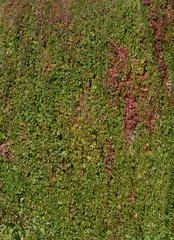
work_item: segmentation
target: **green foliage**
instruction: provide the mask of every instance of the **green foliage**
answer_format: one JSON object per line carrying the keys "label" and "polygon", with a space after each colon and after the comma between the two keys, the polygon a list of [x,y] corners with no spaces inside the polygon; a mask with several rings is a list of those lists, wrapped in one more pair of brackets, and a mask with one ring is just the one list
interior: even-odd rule
{"label": "green foliage", "polygon": [[[0,2],[0,47],[0,95],[1,99],[0,114],[0,238],[21,240],[44,239],[157,239],[173,239],[173,178],[172,143],[173,131],[172,126],[173,66],[172,23],[169,18],[173,16],[172,3],[163,0],[150,2],[146,1],[114,1],[64,0],[39,1],[35,0],[13,1],[6,0]],[[131,93],[137,106],[136,111],[139,120],[133,128],[129,129],[125,125],[126,111],[131,112],[131,106],[126,105],[127,93]],[[157,20],[158,29],[157,34],[150,25],[156,19],[153,14],[163,15],[167,22],[166,26]],[[118,70],[119,65],[119,77],[110,77],[111,68]],[[160,57],[155,63],[155,57],[158,53]],[[117,87],[112,87],[109,81],[115,83]],[[112,43],[114,45],[117,52],[112,51]],[[163,49],[158,52],[157,43]],[[165,42],[160,36],[166,37]]]}

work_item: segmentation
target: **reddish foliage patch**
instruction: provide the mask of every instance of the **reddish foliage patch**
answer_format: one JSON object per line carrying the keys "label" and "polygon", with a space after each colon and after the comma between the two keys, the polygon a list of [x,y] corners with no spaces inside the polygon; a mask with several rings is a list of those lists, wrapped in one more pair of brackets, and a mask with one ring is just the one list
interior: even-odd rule
{"label": "reddish foliage patch", "polygon": [[123,43],[119,48],[114,41],[111,41],[110,49],[111,53],[111,67],[109,71],[109,78],[107,81],[103,82],[106,88],[108,89],[112,89],[113,91],[119,88],[120,93],[121,95],[122,89],[127,81],[127,77],[125,73],[126,69],[128,68],[129,58],[129,54],[127,50],[124,46]]}
{"label": "reddish foliage patch", "polygon": [[112,143],[111,141],[107,141],[106,145],[107,147],[104,152],[103,155],[104,153],[103,166],[104,170],[106,173],[109,181],[110,181],[112,177],[111,174],[112,165],[114,164],[115,158],[115,154],[113,148]]}
{"label": "reddish foliage patch", "polygon": [[[155,101],[153,97],[150,98],[150,106],[148,103],[150,93],[148,83],[148,73],[145,69],[144,66],[147,62],[142,62],[138,59],[129,60],[129,55],[128,51],[123,44],[119,47],[112,40],[110,50],[111,48],[111,60],[109,74],[109,78],[105,81],[102,82],[107,90],[112,90],[112,92],[116,92],[119,98],[123,97],[125,105],[124,108],[124,126],[125,132],[129,135],[130,132],[133,133],[138,122],[144,123],[144,125],[152,130],[155,130],[155,121],[157,117],[158,105],[158,100]],[[155,77],[150,89],[155,97],[157,94],[154,87],[156,83]],[[166,70],[166,66],[163,61],[159,67]],[[132,68],[132,64],[135,68],[135,72]],[[138,73],[138,68],[142,70]],[[160,46],[157,47],[160,49]]]}
{"label": "reddish foliage patch", "polygon": [[[133,79],[133,75],[129,69],[130,62],[129,59],[129,55],[128,50],[124,47],[123,43],[119,48],[112,40],[110,48],[111,50],[111,67],[109,71],[109,77],[108,81],[105,81],[104,84],[107,89],[112,89],[112,91],[117,91],[119,97],[120,95],[121,97],[122,92],[124,92],[124,99],[125,103],[124,112],[124,126],[126,130],[130,130],[134,129],[138,120],[138,116],[136,112],[137,104],[137,102],[134,94],[133,93],[134,88]],[[138,58],[137,61],[139,61]]]}
{"label": "reddish foliage patch", "polygon": [[1,144],[0,147],[0,156],[4,157],[2,158],[7,158],[11,160],[13,159],[16,165],[16,162],[14,156],[13,157],[9,151],[7,144],[7,142],[5,142]]}
{"label": "reddish foliage patch", "polygon": [[136,111],[137,107],[137,103],[134,95],[132,94],[126,94],[125,99],[126,104],[124,108],[125,115],[124,120],[124,122],[125,128],[130,130],[134,130],[139,119]]}
{"label": "reddish foliage patch", "polygon": [[[172,25],[173,27],[173,23],[172,19],[174,18],[174,12],[172,8],[172,5],[167,2],[169,1],[167,1],[162,5],[163,4],[158,4],[158,6],[154,6],[154,5],[149,8],[148,18],[149,22],[149,26],[155,31],[153,32],[154,38],[154,48],[155,50],[154,63],[158,65],[158,69],[161,74],[163,81],[163,85],[165,89],[166,87],[167,80],[168,78],[167,71],[167,67],[164,61],[163,50],[162,46],[168,43],[168,38],[167,40],[168,32],[168,26]],[[167,8],[167,12],[163,10]]]}
{"label": "reddish foliage patch", "polygon": [[151,1],[149,0],[144,0],[144,2],[145,6],[149,6]]}
{"label": "reddish foliage patch", "polygon": [[7,143],[6,142],[0,145],[0,153],[2,157],[8,157],[9,154],[7,146]]}
{"label": "reddish foliage patch", "polygon": [[135,188],[133,185],[132,190],[131,197],[131,201],[134,202],[136,201]]}

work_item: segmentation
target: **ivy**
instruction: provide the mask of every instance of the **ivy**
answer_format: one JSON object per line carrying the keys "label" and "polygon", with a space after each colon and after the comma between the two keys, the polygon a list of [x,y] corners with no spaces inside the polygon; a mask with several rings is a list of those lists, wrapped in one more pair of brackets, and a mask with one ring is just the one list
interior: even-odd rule
{"label": "ivy", "polygon": [[1,48],[0,53],[0,95],[1,99],[0,118],[0,238],[5,239],[124,239],[173,239],[173,179],[172,142],[173,138],[172,117],[173,103],[172,99],[173,89],[173,60],[172,55],[173,51],[172,40],[173,18],[172,2],[164,0],[118,1],[61,0],[41,1],[32,0],[12,1],[7,0],[0,3],[1,12],[0,17]]}

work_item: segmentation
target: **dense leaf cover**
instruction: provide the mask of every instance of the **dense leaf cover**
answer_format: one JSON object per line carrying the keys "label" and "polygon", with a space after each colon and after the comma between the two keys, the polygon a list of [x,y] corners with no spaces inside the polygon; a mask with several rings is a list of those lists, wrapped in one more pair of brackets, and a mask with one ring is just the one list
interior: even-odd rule
{"label": "dense leaf cover", "polygon": [[174,212],[173,199],[174,193],[173,180],[172,119],[173,105],[174,53],[173,42],[174,18],[173,1],[165,0],[58,0],[3,0],[0,4],[0,95],[1,99],[0,114],[0,239],[35,240],[43,239],[68,240],[135,239],[152,240],[173,239],[173,216]]}

